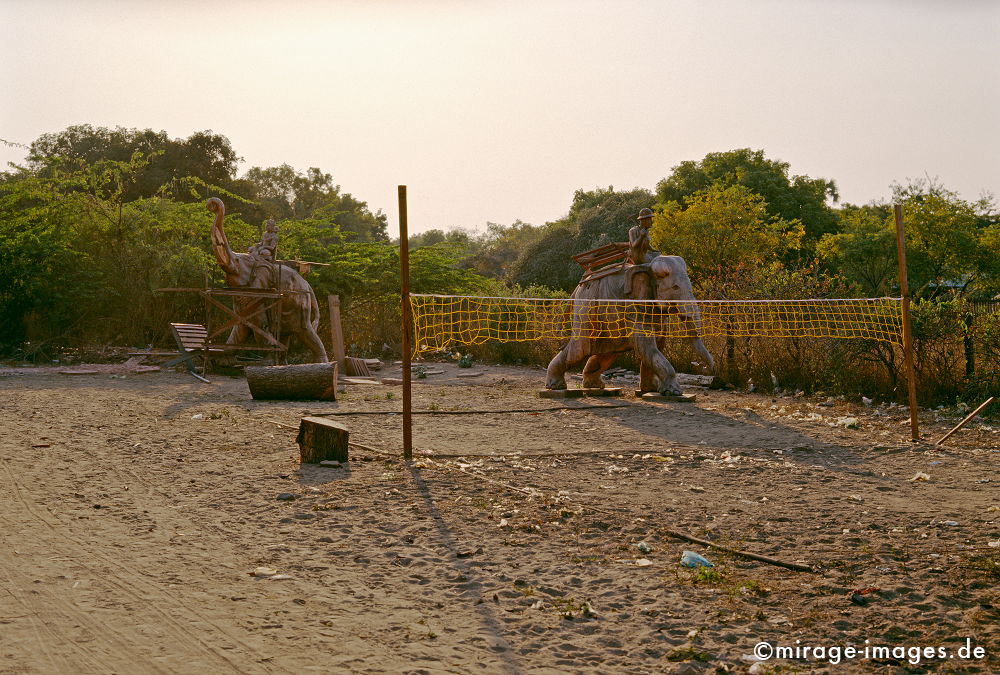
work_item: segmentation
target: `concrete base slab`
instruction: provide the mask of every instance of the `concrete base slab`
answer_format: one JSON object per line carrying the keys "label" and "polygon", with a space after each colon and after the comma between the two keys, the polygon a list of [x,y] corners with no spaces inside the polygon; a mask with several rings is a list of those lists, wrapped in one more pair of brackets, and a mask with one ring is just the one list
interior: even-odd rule
{"label": "concrete base slab", "polygon": [[622,395],[622,388],[580,388],[578,389],[567,389],[559,390],[543,389],[538,391],[538,396],[542,398],[559,399],[590,397],[616,397]]}
{"label": "concrete base slab", "polygon": [[655,392],[643,392],[637,389],[635,393],[637,397],[647,401],[660,402],[681,402],[688,403],[696,401],[696,396],[691,394],[685,394],[677,396],[673,395],[666,395]]}

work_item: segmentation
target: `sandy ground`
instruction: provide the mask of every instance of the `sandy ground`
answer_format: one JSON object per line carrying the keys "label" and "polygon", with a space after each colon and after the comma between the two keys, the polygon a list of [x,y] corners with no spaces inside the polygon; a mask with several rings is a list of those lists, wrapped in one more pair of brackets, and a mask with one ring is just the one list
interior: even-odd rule
{"label": "sandy ground", "polygon": [[[253,402],[243,379],[215,375],[209,385],[175,372],[136,374],[125,369],[71,377],[52,370],[0,371],[0,673],[405,673],[922,672],[997,672],[1000,668],[1000,549],[989,544],[1000,539],[1000,426],[977,420],[941,448],[908,442],[905,409],[691,388],[696,403],[656,403],[634,399],[543,400],[536,397],[542,371],[484,366],[480,377],[460,378],[450,362],[414,387],[414,424],[415,462],[401,460],[401,386],[351,385],[337,403]],[[358,444],[346,468],[299,466],[294,430],[305,413],[336,413]],[[815,567],[815,573],[790,570],[675,539],[666,530],[677,530],[735,548]],[[925,441],[936,440],[961,417],[959,410],[923,411]],[[827,650],[757,663],[752,650],[763,640],[775,646]],[[689,569],[677,564],[685,549],[705,555],[716,567]],[[286,579],[250,576],[258,567],[270,567]],[[853,660],[837,651],[857,647]]]}

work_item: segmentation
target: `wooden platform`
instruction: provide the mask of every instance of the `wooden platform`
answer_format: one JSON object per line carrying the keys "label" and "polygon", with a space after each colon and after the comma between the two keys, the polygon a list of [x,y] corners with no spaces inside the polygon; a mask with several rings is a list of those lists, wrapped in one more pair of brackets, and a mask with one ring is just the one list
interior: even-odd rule
{"label": "wooden platform", "polygon": [[539,390],[538,396],[542,398],[559,399],[590,397],[613,397],[622,396],[622,388],[579,388],[577,389],[567,389],[559,390],[545,389]]}
{"label": "wooden platform", "polygon": [[692,394],[683,394],[678,396],[674,395],[666,395],[655,392],[643,392],[637,389],[635,392],[636,397],[646,401],[661,402],[677,402],[690,403],[696,401],[696,396]]}

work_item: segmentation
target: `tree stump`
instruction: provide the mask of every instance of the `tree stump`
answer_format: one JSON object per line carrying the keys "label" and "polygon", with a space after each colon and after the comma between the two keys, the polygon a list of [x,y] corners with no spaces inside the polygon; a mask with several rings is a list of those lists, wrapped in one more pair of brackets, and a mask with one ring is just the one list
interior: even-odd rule
{"label": "tree stump", "polygon": [[300,458],[302,463],[318,463],[325,460],[336,460],[342,462],[348,462],[348,445],[349,433],[346,426],[326,418],[320,417],[306,417],[301,420],[297,442],[300,448]]}
{"label": "tree stump", "polygon": [[338,364],[334,362],[309,364],[274,366],[247,366],[245,372],[251,395],[255,400],[336,400],[336,393]]}

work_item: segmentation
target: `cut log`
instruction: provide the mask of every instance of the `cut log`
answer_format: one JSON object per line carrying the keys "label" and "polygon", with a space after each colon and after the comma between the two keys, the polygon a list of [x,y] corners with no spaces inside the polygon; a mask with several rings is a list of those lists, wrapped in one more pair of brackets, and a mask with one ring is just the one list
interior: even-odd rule
{"label": "cut log", "polygon": [[324,363],[259,367],[261,366],[249,366],[244,369],[252,397],[257,400],[335,400],[336,394],[338,366],[336,362]]}
{"label": "cut log", "polygon": [[322,461],[334,460],[342,462],[348,462],[348,455],[349,433],[347,427],[342,424],[323,417],[306,417],[301,420],[297,439],[300,449],[301,463],[318,463]]}

